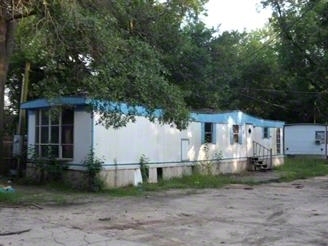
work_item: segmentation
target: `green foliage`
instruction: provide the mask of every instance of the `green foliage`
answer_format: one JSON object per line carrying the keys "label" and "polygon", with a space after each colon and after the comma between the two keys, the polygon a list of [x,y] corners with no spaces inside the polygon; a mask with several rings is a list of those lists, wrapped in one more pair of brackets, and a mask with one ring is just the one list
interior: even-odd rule
{"label": "green foliage", "polygon": [[0,193],[0,203],[11,204],[23,205],[28,206],[42,206],[42,204],[65,205],[76,203],[78,199],[85,197],[85,193],[72,189],[61,182],[49,182],[40,186],[41,185],[34,186],[35,182],[30,183],[26,183],[26,180],[18,179],[20,180],[15,180],[15,184],[12,185],[15,187],[15,192],[9,193]]}
{"label": "green foliage", "polygon": [[103,167],[103,161],[96,157],[93,150],[91,149],[86,159],[83,163],[86,168],[88,179],[88,189],[91,191],[98,191],[103,189],[103,182],[99,176],[99,174],[101,171]]}
{"label": "green foliage", "polygon": [[149,159],[144,155],[140,155],[142,156],[139,159],[139,164],[142,177],[142,181],[145,183],[147,183],[149,178],[149,168],[147,164],[149,163]]}
{"label": "green foliage", "polygon": [[4,203],[9,203],[11,204],[16,203],[18,202],[20,198],[20,194],[14,193],[4,193],[0,192],[0,204],[1,202]]}
{"label": "green foliage", "polygon": [[34,146],[30,146],[28,151],[30,158],[30,162],[34,171],[34,180],[38,183],[42,183],[52,181],[59,182],[57,181],[62,181],[64,171],[67,169],[67,164],[66,162],[61,160],[57,160],[53,153],[51,146],[48,147],[46,156],[44,157],[40,157],[38,153],[35,150]]}
{"label": "green foliage", "polygon": [[[179,188],[177,189],[194,188],[200,189],[207,188],[220,188],[224,186],[233,182],[234,182],[230,176],[220,175],[218,176],[214,175],[194,174],[192,175],[186,175],[181,178],[173,178],[169,180],[163,180],[157,184],[154,184],[148,188],[149,187],[145,187],[145,190],[152,189],[156,190],[157,189],[168,189]],[[158,188],[154,188],[154,186],[158,186]]]}
{"label": "green foliage", "polygon": [[[327,41],[328,36],[327,19],[328,7],[326,1],[294,1],[290,0],[284,1],[265,0],[264,3],[273,9],[273,16],[271,20],[271,24],[276,34],[276,50],[281,71],[279,81],[281,85],[281,98],[279,102],[286,107],[282,112],[281,117],[290,122],[319,122],[323,123],[327,122],[327,107],[326,92],[328,84],[326,79],[328,75],[326,68],[328,64]],[[289,108],[298,108],[297,112],[286,110]]]}
{"label": "green foliage", "polygon": [[[17,111],[20,87],[25,62],[30,61],[32,65],[29,99],[40,97],[56,97],[60,95],[86,95],[91,98],[127,103],[132,106],[140,105],[148,109],[147,117],[154,121],[156,109],[162,109],[163,115],[158,119],[163,123],[173,123],[180,129],[187,127],[189,110],[207,111],[232,110],[237,109],[266,118],[295,122],[326,122],[328,113],[327,100],[328,33],[327,22],[328,7],[326,1],[286,1],[264,0],[263,5],[273,8],[273,14],[268,27],[250,33],[228,32],[219,33],[206,27],[198,17],[203,13],[206,0],[160,1],[33,1],[26,7],[32,9],[35,14],[21,20],[17,27],[15,45],[10,68],[9,79],[7,85],[13,105],[11,110]],[[120,115],[118,110],[102,113],[100,122],[108,127],[121,127],[135,120],[133,111],[128,115]],[[296,111],[289,108],[299,108]]]}
{"label": "green foliage", "polygon": [[[181,35],[180,26],[185,21],[184,17],[189,16],[189,21],[196,18],[202,10],[202,5],[207,1],[201,0],[193,1],[172,1],[165,3],[160,3],[156,1],[135,1],[131,2],[117,1],[35,1],[29,6],[35,15],[20,21],[17,29],[15,47],[8,86],[13,91],[19,91],[23,64],[27,61],[32,63],[29,99],[44,97],[52,98],[62,95],[87,95],[91,98],[127,103],[132,106],[139,105],[146,107],[150,112],[148,116],[153,121],[153,112],[159,108],[163,110],[163,114],[159,121],[167,123],[175,123],[179,129],[185,128],[188,122],[188,108],[184,100],[184,92],[178,85],[177,81],[170,80],[170,74],[175,64],[168,68],[166,54],[170,52],[174,54],[177,41]],[[104,113],[100,120],[104,125],[118,127],[126,125],[134,117],[117,117],[117,111]],[[18,102],[19,94],[11,93],[13,102]]]}
{"label": "green foliage", "polygon": [[196,172],[203,175],[208,175],[210,176],[215,174],[215,169],[217,169],[219,164],[223,157],[223,155],[221,151],[216,151],[213,153],[212,154],[209,148],[209,144],[207,143],[206,143],[202,146],[204,154],[204,159],[200,161],[196,167]]}
{"label": "green foliage", "polygon": [[209,147],[207,143],[205,143],[202,148],[203,148],[204,154],[204,160],[201,160],[199,163],[200,169],[200,173],[204,175],[209,175],[209,176],[213,175],[213,168],[214,164],[212,160],[211,159],[209,151]]}

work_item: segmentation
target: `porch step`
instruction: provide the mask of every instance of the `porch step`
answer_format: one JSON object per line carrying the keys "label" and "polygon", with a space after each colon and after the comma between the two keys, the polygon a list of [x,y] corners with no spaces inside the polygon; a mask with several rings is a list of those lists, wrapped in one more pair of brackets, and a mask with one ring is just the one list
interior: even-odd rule
{"label": "porch step", "polygon": [[255,163],[256,169],[262,170],[266,170],[268,166],[267,165],[267,164],[262,161],[264,160],[259,160]]}
{"label": "porch step", "polygon": [[254,168],[254,171],[261,170],[259,171],[263,171],[268,170],[268,166],[267,163],[266,163],[262,160],[257,157],[253,157],[252,160],[252,164]]}

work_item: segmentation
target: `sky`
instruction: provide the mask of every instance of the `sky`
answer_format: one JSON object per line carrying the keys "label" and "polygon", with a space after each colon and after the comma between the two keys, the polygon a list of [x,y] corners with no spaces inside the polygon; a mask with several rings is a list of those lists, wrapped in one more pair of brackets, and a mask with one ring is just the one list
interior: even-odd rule
{"label": "sky", "polygon": [[205,7],[208,9],[208,17],[202,18],[208,27],[217,27],[220,23],[221,25],[219,29],[220,32],[227,31],[237,30],[241,32],[245,30],[250,31],[264,26],[271,14],[271,12],[268,8],[263,10],[260,0],[209,0]]}

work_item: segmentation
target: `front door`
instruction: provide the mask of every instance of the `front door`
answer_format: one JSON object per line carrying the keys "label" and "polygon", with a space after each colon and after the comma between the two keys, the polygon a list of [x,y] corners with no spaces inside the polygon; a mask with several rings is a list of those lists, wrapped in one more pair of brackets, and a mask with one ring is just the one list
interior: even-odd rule
{"label": "front door", "polygon": [[181,161],[189,161],[188,155],[189,147],[189,139],[181,139]]}
{"label": "front door", "polygon": [[246,138],[246,153],[247,157],[252,157],[254,153],[253,152],[253,132],[254,128],[253,125],[249,124],[246,124],[246,132],[245,130]]}

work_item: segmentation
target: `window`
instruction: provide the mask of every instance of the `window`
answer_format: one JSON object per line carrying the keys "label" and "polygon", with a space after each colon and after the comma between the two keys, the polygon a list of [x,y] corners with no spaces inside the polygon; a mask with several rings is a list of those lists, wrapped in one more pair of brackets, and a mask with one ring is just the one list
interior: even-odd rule
{"label": "window", "polygon": [[232,145],[236,143],[241,144],[242,144],[242,126],[238,125],[233,125],[231,126],[231,125],[229,126],[230,132],[230,144],[232,144]]}
{"label": "window", "polygon": [[277,154],[280,154],[281,152],[281,139],[280,132],[280,128],[277,128],[276,131],[276,144]]}
{"label": "window", "polygon": [[270,132],[268,127],[264,127],[263,130],[263,138],[269,138],[270,137],[269,132]]}
{"label": "window", "polygon": [[232,132],[232,139],[233,141],[231,142],[235,143],[239,143],[239,125],[233,125]]}
{"label": "window", "polygon": [[215,125],[213,123],[209,122],[204,122],[202,126],[202,143],[215,143]]}
{"label": "window", "polygon": [[213,128],[213,124],[211,123],[205,123],[205,143],[212,143],[212,138]]}
{"label": "window", "polygon": [[315,131],[315,142],[318,144],[324,144],[325,142],[325,132],[323,131]]}
{"label": "window", "polygon": [[73,137],[74,115],[74,111],[71,109],[63,109],[61,110],[39,110],[36,115],[36,128],[35,149],[36,153],[41,157],[52,157],[62,159],[69,159],[73,158]]}

